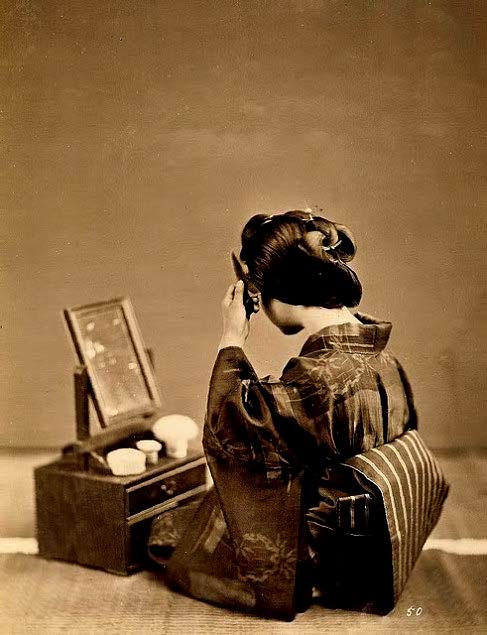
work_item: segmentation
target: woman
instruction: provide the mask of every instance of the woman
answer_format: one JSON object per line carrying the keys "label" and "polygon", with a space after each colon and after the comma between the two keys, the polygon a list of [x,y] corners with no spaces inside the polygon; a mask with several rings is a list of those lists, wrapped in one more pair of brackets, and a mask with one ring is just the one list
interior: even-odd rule
{"label": "woman", "polygon": [[[204,448],[215,484],[182,534],[167,567],[167,581],[175,588],[207,601],[288,620],[307,607],[314,596],[327,605],[384,613],[393,607],[428,534],[436,522],[448,490],[438,466],[417,435],[415,412],[409,385],[399,362],[385,349],[392,325],[350,311],[361,301],[361,283],[347,264],[355,255],[355,243],[348,228],[299,210],[270,216],[258,215],[250,219],[243,230],[241,255],[246,277],[229,288],[222,302],[223,332],[211,379],[204,433]],[[309,336],[299,354],[288,362],[280,378],[258,378],[243,349],[250,328],[245,305],[248,292],[252,301],[250,312],[262,308],[269,320],[285,334],[303,332]],[[164,545],[171,518],[165,516],[153,528],[151,547]],[[179,523],[170,527],[173,539]]]}

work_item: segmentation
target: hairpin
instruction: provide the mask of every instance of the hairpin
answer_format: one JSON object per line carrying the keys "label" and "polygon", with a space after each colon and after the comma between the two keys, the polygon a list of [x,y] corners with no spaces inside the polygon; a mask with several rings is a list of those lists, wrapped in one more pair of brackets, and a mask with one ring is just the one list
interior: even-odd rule
{"label": "hairpin", "polygon": [[335,244],[327,246],[322,246],[323,250],[328,251],[336,249],[341,243],[343,241],[339,240],[335,243]]}
{"label": "hairpin", "polygon": [[274,215],[273,213],[272,215],[270,215],[262,221],[261,226],[267,223],[273,219]]}

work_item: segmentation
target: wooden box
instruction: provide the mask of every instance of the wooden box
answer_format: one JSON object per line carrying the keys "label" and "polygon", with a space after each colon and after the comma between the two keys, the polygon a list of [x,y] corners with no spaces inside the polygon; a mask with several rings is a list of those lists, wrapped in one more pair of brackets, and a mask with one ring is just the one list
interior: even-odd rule
{"label": "wooden box", "polygon": [[[193,446],[185,458],[169,458],[161,451],[155,464],[148,464],[143,474],[128,476],[113,476],[106,459],[108,451],[123,447],[135,447],[137,440],[153,438],[152,426],[160,415],[160,401],[153,371],[153,356],[144,346],[132,306],[128,297],[67,309],[64,313],[79,364],[74,373],[74,386],[77,441],[66,447],[58,460],[35,470],[35,488],[39,555],[48,558],[56,558],[121,574],[128,574],[143,567],[146,562],[146,544],[152,519],[159,514],[194,500],[207,490],[206,465],[201,447]],[[95,409],[99,426],[96,430],[90,413]]]}
{"label": "wooden box", "polygon": [[83,469],[63,459],[35,469],[35,484],[39,554],[46,558],[56,558],[80,564],[104,569],[117,574],[129,574],[144,567],[147,560],[146,544],[151,521],[157,515],[196,498],[206,490],[206,464],[202,453],[192,450],[185,459],[162,458],[157,465],[140,475],[120,477]]}

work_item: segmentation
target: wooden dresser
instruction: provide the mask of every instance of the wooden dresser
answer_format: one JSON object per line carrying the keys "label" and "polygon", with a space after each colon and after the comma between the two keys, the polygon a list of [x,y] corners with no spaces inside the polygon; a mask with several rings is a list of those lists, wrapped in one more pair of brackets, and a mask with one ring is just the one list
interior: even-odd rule
{"label": "wooden dresser", "polygon": [[118,574],[126,575],[144,567],[147,560],[146,543],[151,521],[157,515],[200,497],[207,490],[206,465],[202,452],[193,450],[183,459],[160,458],[157,464],[148,468],[143,474],[121,477],[85,469],[63,458],[35,470],[35,485],[37,520],[37,533],[40,557],[54,558],[103,569]]}

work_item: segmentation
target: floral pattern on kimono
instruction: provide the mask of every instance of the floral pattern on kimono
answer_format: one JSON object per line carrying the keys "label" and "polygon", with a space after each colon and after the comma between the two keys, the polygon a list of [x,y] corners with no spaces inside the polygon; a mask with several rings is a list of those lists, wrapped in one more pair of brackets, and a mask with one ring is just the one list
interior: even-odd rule
{"label": "floral pattern on kimono", "polygon": [[[392,582],[387,566],[377,589],[362,575],[356,585],[352,579],[362,560],[364,576],[369,569],[379,569],[378,560],[391,561],[384,518],[375,519],[377,531],[368,539],[350,544],[329,520],[335,512],[325,504],[332,491],[346,491],[351,482],[322,481],[329,470],[350,458],[392,441],[417,425],[411,390],[401,364],[385,349],[392,325],[357,313],[361,322],[328,327],[309,337],[298,356],[289,361],[279,379],[271,377],[259,379],[241,348],[229,347],[219,351],[211,376],[203,441],[206,455],[215,486],[205,498],[167,565],[168,581],[173,587],[201,599],[288,620],[310,603],[312,585],[317,583],[331,593],[346,595],[364,610],[376,610],[373,594],[379,595]],[[367,489],[352,490],[352,500],[365,501]],[[207,548],[208,536],[213,536],[211,553]],[[349,578],[341,575],[345,568]]]}

